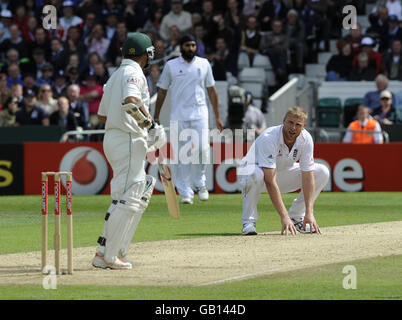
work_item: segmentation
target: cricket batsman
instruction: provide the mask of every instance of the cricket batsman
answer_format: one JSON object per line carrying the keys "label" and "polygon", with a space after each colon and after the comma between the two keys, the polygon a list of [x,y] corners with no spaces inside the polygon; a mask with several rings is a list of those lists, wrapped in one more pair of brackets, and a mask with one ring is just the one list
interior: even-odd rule
{"label": "cricket batsman", "polygon": [[[313,208],[314,202],[329,179],[329,172],[325,165],[314,163],[313,152],[314,146],[312,136],[305,130],[307,114],[301,107],[292,107],[287,112],[281,125],[268,128],[256,139],[237,170],[238,180],[242,188],[243,213],[242,218],[243,228],[242,235],[257,235],[256,224],[258,219],[257,206],[261,193],[267,190],[273,204],[281,219],[282,227],[282,234],[290,233],[294,236],[297,232],[304,233],[320,233],[320,229],[314,216]],[[299,189],[301,190],[288,212],[282,200],[281,193],[294,192]]]}
{"label": "cricket batsman", "polygon": [[103,143],[104,152],[113,172],[113,178],[110,185],[112,201],[105,218],[104,233],[98,240],[99,245],[92,263],[93,267],[116,269],[129,269],[133,268],[133,262],[127,256],[128,249],[141,218],[149,203],[156,180],[152,176],[146,175],[144,167],[146,155],[149,148],[158,149],[166,142],[166,136],[162,127],[154,123],[149,113],[150,94],[143,69],[147,67],[154,56],[154,48],[150,39],[146,34],[136,32],[128,34],[122,48],[123,59],[121,65],[112,75],[104,86],[104,92],[98,112],[99,119],[104,122],[106,131]]}

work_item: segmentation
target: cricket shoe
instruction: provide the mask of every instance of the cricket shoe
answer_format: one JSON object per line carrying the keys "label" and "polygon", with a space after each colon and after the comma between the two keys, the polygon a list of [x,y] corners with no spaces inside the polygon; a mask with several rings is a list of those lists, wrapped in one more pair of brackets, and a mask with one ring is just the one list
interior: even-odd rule
{"label": "cricket shoe", "polygon": [[123,262],[130,263],[133,267],[134,265],[134,261],[127,257],[127,255],[123,256],[119,256],[118,259],[119,259]]}
{"label": "cricket shoe", "polygon": [[[309,234],[310,232],[310,224],[306,224],[305,226],[305,230],[303,230],[303,224],[304,218],[302,217],[298,218],[291,218],[292,222],[293,222],[295,227],[297,231],[303,234]],[[313,227],[312,233],[316,233],[316,231]]]}
{"label": "cricket shoe", "polygon": [[257,235],[257,232],[255,223],[249,222],[251,223],[246,223],[243,225],[242,234],[245,235]]}
{"label": "cricket shoe", "polygon": [[184,204],[193,204],[193,199],[190,197],[182,197],[181,199],[181,203]]}
{"label": "cricket shoe", "polygon": [[104,257],[97,252],[95,256],[92,261],[92,266],[96,267],[97,268],[107,269],[108,267],[105,261],[104,262]]}
{"label": "cricket shoe", "polygon": [[97,252],[92,262],[92,265],[97,268],[108,269],[113,269],[117,270],[126,269],[132,269],[132,265],[128,260],[124,261],[119,258],[116,257],[112,263],[107,263],[104,258],[103,256],[98,253]]}
{"label": "cricket shoe", "polygon": [[209,193],[206,187],[205,186],[198,188],[198,196],[201,201],[207,201],[209,198]]}

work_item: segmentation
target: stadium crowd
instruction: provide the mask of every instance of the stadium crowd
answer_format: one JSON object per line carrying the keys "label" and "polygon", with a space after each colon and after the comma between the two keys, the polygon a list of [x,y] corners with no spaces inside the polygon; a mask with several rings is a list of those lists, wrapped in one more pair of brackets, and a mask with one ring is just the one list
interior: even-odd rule
{"label": "stadium crowd", "polygon": [[[192,33],[197,40],[197,55],[209,59],[216,80],[225,80],[236,83],[239,57],[248,58],[251,66],[255,56],[259,54],[267,55],[270,59],[278,84],[284,83],[291,72],[303,73],[305,64],[317,52],[329,50],[329,39],[339,39],[340,54],[332,58],[328,66],[328,79],[374,80],[381,71],[391,79],[402,79],[402,65],[396,57],[400,57],[402,33],[398,25],[402,15],[401,8],[392,5],[392,16],[380,4],[370,16],[372,26],[369,38],[354,30],[348,37],[341,39],[342,7],[347,4],[356,4],[360,11],[366,1],[296,0],[231,0],[223,1],[201,0],[50,0],[1,0],[0,8],[0,126],[27,125],[60,125],[67,130],[103,128],[96,116],[102,94],[103,86],[110,74],[121,63],[121,48],[128,32],[138,31],[147,33],[151,37],[156,50],[154,63],[146,74],[151,95],[156,94],[156,83],[166,60],[180,55],[179,40],[184,33]],[[42,8],[49,4],[57,7],[57,29],[44,29]],[[380,41],[381,52],[373,51],[374,41]],[[370,70],[361,70],[365,63]]]}

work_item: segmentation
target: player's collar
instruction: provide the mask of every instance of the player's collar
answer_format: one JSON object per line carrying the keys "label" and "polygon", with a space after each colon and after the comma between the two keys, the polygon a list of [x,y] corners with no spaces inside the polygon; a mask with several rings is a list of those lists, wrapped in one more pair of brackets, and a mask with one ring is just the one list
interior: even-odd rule
{"label": "player's collar", "polygon": [[140,68],[141,69],[140,65],[135,61],[130,59],[123,59],[121,63],[121,65],[130,65],[134,67]]}

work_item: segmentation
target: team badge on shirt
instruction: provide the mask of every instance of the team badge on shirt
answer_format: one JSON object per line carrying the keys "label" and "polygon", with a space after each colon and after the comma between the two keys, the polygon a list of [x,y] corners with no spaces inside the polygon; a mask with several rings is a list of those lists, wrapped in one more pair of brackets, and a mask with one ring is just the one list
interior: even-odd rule
{"label": "team badge on shirt", "polygon": [[293,155],[293,159],[295,160],[297,156],[298,150],[299,149],[294,149]]}

